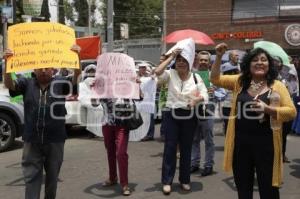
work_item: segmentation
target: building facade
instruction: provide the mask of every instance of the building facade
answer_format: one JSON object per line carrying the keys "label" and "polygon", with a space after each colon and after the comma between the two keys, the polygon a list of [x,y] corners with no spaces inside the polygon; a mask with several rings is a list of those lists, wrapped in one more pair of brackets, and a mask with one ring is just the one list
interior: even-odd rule
{"label": "building facade", "polygon": [[[227,43],[230,49],[237,49],[244,50],[251,49],[254,43],[261,40],[272,41],[280,45],[291,55],[296,56],[300,56],[300,0],[212,0],[167,0],[166,7],[167,34],[180,29],[193,29],[201,31],[207,34],[217,43],[223,42]],[[210,50],[214,49],[214,46],[208,46],[198,45],[197,49],[201,50],[203,49]]]}

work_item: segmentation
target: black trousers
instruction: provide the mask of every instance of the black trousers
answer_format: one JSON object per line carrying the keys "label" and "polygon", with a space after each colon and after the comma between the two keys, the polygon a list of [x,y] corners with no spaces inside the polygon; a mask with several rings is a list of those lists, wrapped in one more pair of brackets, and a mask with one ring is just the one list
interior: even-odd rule
{"label": "black trousers", "polygon": [[22,160],[22,166],[25,183],[25,199],[40,199],[40,194],[43,178],[43,169],[45,169],[46,176],[45,183],[45,199],[55,199],[56,195],[57,185],[59,173],[62,163],[63,159],[64,147],[64,143],[57,143],[41,144],[29,143],[25,142],[24,145]]}
{"label": "black trousers", "polygon": [[226,135],[226,132],[228,124],[228,119],[230,115],[231,108],[227,107],[222,107],[222,115],[223,119],[222,117],[224,124],[224,135]]}
{"label": "black trousers", "polygon": [[293,120],[291,121],[285,122],[283,123],[282,134],[282,150],[283,156],[284,156],[286,152],[287,136],[290,132],[292,128]]}
{"label": "black trousers", "polygon": [[254,175],[256,171],[257,180],[259,189],[260,199],[279,199],[279,188],[272,186],[273,165],[274,153],[272,133],[268,132],[260,132],[265,134],[263,135],[258,135],[244,134],[240,135],[237,131],[235,139],[235,145],[233,159],[233,171],[235,183],[237,187],[238,195],[238,199],[252,199],[253,197]]}
{"label": "black trousers", "polygon": [[186,184],[190,183],[190,175],[191,155],[192,145],[194,134],[197,124],[197,120],[195,116],[187,117],[183,115],[188,115],[190,111],[184,110],[177,110],[175,111],[167,111],[164,119],[166,127],[164,149],[162,168],[162,174],[161,178],[162,184],[167,184],[171,185],[175,174],[176,168],[177,156],[176,158],[177,145],[179,144],[180,153],[179,178],[179,183]]}

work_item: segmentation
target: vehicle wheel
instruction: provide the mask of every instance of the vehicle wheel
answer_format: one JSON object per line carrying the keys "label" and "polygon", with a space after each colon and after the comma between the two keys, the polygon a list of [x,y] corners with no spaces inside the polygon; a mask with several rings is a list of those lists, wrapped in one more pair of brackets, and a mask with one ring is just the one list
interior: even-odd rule
{"label": "vehicle wheel", "polygon": [[4,113],[0,113],[0,152],[2,152],[6,150],[12,145],[15,139],[16,135],[16,125],[13,120],[10,116]]}

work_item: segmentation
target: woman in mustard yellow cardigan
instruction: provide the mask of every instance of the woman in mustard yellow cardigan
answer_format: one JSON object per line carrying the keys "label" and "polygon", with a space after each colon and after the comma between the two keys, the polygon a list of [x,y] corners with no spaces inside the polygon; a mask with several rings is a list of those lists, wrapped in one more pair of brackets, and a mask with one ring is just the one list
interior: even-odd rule
{"label": "woman in mustard yellow cardigan", "polygon": [[220,75],[220,70],[221,58],[228,46],[223,43],[216,46],[216,59],[211,71],[211,81],[214,85],[226,88],[232,90],[233,94],[232,106],[226,135],[224,157],[224,167],[225,171],[233,171],[235,183],[237,187],[239,199],[253,199],[253,191],[254,173],[256,172],[261,199],[279,199],[279,188],[282,178],[282,155],[281,151],[282,133],[282,122],[291,120],[296,116],[296,111],[288,92],[285,86],[280,82],[276,80],[277,72],[274,68],[272,58],[267,52],[260,48],[251,50],[243,59],[241,66],[241,74],[228,76],[226,75]]}

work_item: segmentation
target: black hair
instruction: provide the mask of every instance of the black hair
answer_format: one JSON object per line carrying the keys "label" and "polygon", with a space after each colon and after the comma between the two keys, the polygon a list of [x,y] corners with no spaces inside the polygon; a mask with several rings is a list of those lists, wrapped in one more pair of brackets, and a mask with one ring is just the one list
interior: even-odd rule
{"label": "black hair", "polygon": [[270,86],[273,84],[278,75],[278,73],[275,67],[273,62],[273,58],[271,56],[268,52],[261,48],[257,48],[250,51],[250,52],[243,57],[241,65],[241,75],[239,79],[239,82],[243,89],[247,89],[249,88],[252,77],[250,70],[250,65],[253,58],[260,54],[265,54],[268,60],[269,64],[269,69],[266,75],[267,85]]}

